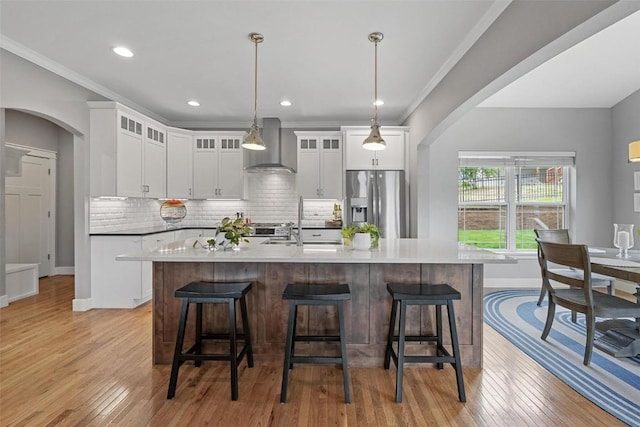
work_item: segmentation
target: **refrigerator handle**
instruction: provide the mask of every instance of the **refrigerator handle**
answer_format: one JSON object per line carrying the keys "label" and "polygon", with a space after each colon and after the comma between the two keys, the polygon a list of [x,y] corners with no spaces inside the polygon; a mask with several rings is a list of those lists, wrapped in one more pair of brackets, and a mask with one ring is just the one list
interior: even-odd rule
{"label": "refrigerator handle", "polygon": [[372,174],[373,175],[372,186],[373,191],[372,206],[372,210],[373,210],[372,214],[373,224],[379,227],[379,217],[380,191],[377,172],[374,171]]}

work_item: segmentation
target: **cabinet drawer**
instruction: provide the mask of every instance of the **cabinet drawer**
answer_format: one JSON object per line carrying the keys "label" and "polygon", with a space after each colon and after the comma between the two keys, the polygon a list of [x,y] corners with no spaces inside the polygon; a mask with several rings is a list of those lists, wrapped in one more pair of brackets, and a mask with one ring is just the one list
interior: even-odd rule
{"label": "cabinet drawer", "polygon": [[340,233],[341,229],[303,229],[302,232],[303,242],[326,241],[330,241],[341,242],[342,237]]}

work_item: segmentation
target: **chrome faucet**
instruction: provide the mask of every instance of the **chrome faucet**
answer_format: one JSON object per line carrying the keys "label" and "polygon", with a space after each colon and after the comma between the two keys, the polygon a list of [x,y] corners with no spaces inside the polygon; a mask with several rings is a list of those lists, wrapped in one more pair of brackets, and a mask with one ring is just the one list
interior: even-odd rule
{"label": "chrome faucet", "polygon": [[303,197],[301,195],[299,198],[298,207],[297,228],[297,232],[292,232],[292,235],[295,237],[297,246],[302,246],[303,244],[302,233],[301,234],[302,226],[302,219],[304,219]]}

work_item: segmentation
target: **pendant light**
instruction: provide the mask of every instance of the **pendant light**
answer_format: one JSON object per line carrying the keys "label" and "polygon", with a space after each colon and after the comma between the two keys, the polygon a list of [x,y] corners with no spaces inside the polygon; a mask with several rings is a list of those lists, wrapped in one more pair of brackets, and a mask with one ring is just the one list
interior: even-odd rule
{"label": "pendant light", "polygon": [[374,84],[374,117],[369,136],[363,141],[363,148],[370,150],[377,151],[382,150],[386,148],[386,143],[380,133],[380,127],[378,123],[378,103],[377,80],[377,48],[378,44],[383,38],[383,34],[379,32],[374,32],[368,35],[369,41],[373,42],[375,46],[375,54],[374,59],[375,63]]}
{"label": "pendant light", "polygon": [[629,161],[632,162],[640,162],[640,140],[629,143]]}
{"label": "pendant light", "polygon": [[251,150],[265,150],[266,148],[264,142],[261,137],[257,121],[257,79],[258,47],[258,43],[261,43],[264,39],[262,34],[256,33],[249,33],[249,39],[255,44],[255,57],[254,80],[254,117],[252,126],[244,137],[242,147]]}

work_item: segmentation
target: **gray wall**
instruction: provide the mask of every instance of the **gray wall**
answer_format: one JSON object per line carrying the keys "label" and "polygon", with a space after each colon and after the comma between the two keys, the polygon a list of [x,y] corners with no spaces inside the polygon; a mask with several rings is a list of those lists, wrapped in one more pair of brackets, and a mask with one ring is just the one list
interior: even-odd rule
{"label": "gray wall", "polygon": [[58,132],[59,149],[58,153],[57,176],[56,201],[56,267],[74,267],[74,169],[73,146],[73,135],[59,127]]}
{"label": "gray wall", "polygon": [[609,109],[522,109],[476,108],[452,126],[435,142],[428,148],[428,165],[425,170],[428,176],[429,196],[428,219],[422,223],[428,228],[430,236],[437,240],[451,240],[457,238],[457,173],[458,151],[576,151],[576,205],[577,213],[573,219],[575,230],[574,238],[595,245],[604,245],[609,243],[611,225],[613,216],[613,201],[610,189],[612,185],[611,115]]}
{"label": "gray wall", "polygon": [[74,267],[73,220],[73,136],[68,132],[52,122],[36,116],[19,111],[7,109],[5,117],[6,125],[6,141],[16,144],[45,150],[57,153],[56,176],[56,198],[55,203],[56,217],[55,230],[56,242],[55,267]]}
{"label": "gray wall", "polygon": [[49,121],[36,116],[19,111],[8,109],[5,114],[6,128],[6,141],[12,143],[54,152],[59,152],[59,143],[58,132],[59,126]]}
{"label": "gray wall", "polygon": [[[613,181],[612,189],[613,199],[612,203],[613,209],[613,223],[634,223],[637,229],[640,225],[640,212],[634,212],[633,199],[633,194],[640,191],[634,190],[633,183],[633,173],[640,170],[640,163],[628,163],[628,146],[629,142],[640,140],[640,90],[639,90],[618,104],[612,109],[613,125]],[[635,234],[635,248],[640,248],[640,235]]]}
{"label": "gray wall", "polygon": [[[428,198],[428,209],[420,219],[421,227],[425,227],[430,238],[436,240],[457,240],[457,175],[458,151],[574,151],[576,155],[576,176],[573,194],[575,200],[576,212],[572,214],[574,240],[597,246],[611,246],[614,198],[611,190],[614,180],[611,145],[612,125],[610,109],[516,109],[476,108],[444,132],[440,138],[423,150],[426,158],[423,171],[426,176],[428,194],[419,194]],[[514,266],[487,266],[486,277],[539,278],[539,270],[535,256]]]}
{"label": "gray wall", "polygon": [[[503,12],[409,116],[402,125],[411,126],[411,138],[409,168],[411,172],[410,185],[411,215],[411,236],[430,237],[422,226],[422,218],[430,200],[424,198],[428,184],[424,166],[428,161],[425,150],[432,143],[450,126],[492,94],[569,47],[638,9],[640,3],[607,1],[577,2],[514,1],[509,3]],[[598,13],[607,8],[607,13]]]}
{"label": "gray wall", "polygon": [[3,159],[0,162],[0,242],[2,242],[0,245],[0,307],[8,303],[6,288],[6,262],[5,231],[5,170],[4,166],[5,150],[5,109],[0,107],[0,159]]}
{"label": "gray wall", "polygon": [[[86,101],[106,100],[98,95],[4,50],[0,50],[0,108],[24,111],[46,119],[60,126],[73,135],[74,193],[74,248],[75,294],[74,307],[90,305],[83,301],[91,298],[90,277],[90,244],[88,231],[89,207],[89,149],[88,145],[89,125],[89,113]],[[3,250],[1,254],[0,264],[4,265],[6,258]],[[4,184],[0,189],[0,199],[4,200]],[[4,175],[4,166],[0,165],[0,175]],[[4,217],[0,226],[4,228]]]}

